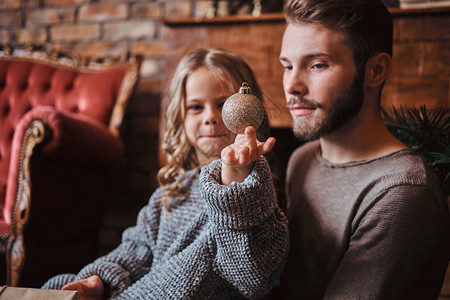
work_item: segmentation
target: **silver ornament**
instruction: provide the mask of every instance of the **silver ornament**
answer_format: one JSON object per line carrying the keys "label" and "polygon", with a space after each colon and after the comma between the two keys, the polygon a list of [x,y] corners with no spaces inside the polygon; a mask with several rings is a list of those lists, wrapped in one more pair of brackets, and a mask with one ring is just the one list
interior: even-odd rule
{"label": "silver ornament", "polygon": [[251,89],[245,81],[241,87],[238,93],[233,94],[226,100],[222,109],[222,118],[225,125],[232,132],[239,134],[243,134],[247,126],[252,126],[256,129],[260,126],[264,118],[264,108],[262,102],[255,96],[251,93]]}

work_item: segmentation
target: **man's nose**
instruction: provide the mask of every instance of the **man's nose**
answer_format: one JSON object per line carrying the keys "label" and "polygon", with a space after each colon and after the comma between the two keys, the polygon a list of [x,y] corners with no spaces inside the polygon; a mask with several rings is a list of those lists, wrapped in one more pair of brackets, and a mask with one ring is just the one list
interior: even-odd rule
{"label": "man's nose", "polygon": [[284,84],[285,92],[291,95],[303,95],[307,94],[308,89],[304,79],[302,78],[303,76],[298,72],[294,72],[285,78]]}

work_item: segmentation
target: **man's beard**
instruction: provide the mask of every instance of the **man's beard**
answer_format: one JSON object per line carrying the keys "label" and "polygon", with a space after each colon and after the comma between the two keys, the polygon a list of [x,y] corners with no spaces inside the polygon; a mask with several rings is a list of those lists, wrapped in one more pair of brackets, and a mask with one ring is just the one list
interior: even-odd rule
{"label": "man's beard", "polygon": [[295,104],[301,105],[311,108],[315,108],[321,114],[314,116],[315,119],[310,117],[309,115],[301,117],[293,116],[293,131],[295,136],[302,141],[309,141],[314,140],[332,133],[340,128],[358,114],[362,106],[364,91],[363,84],[364,80],[359,76],[355,76],[352,84],[350,88],[343,92],[341,96],[336,98],[330,102],[328,110],[324,110],[319,102],[312,100],[306,100],[301,97],[291,97],[288,102],[288,108]]}

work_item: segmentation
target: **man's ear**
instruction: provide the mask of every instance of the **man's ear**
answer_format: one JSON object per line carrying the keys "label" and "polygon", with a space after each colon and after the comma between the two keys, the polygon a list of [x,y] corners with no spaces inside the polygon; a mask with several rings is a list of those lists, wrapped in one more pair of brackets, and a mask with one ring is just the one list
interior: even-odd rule
{"label": "man's ear", "polygon": [[391,58],[389,54],[381,52],[375,55],[370,59],[366,65],[366,82],[367,86],[372,87],[377,87],[382,85],[386,80],[388,76],[390,70],[391,64]]}

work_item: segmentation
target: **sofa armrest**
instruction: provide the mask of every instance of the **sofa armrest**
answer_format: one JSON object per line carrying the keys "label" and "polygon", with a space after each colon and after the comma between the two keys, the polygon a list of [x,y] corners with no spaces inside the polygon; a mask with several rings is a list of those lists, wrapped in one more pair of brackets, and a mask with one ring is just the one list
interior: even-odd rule
{"label": "sofa armrest", "polygon": [[11,212],[20,193],[20,184],[17,179],[23,177],[27,180],[29,160],[36,147],[40,147],[40,152],[43,156],[50,157],[55,161],[70,164],[77,164],[86,166],[93,165],[108,165],[118,162],[123,153],[123,145],[120,139],[112,134],[104,125],[94,120],[68,113],[57,112],[53,107],[41,106],[33,109],[23,116],[16,127],[12,143],[12,148],[5,202],[3,210],[4,219],[7,226],[11,224]]}
{"label": "sofa armrest", "polygon": [[[19,130],[25,128],[35,120],[41,120],[45,124],[46,130],[46,137],[41,150],[43,155],[67,161],[81,162],[85,164],[106,164],[118,162],[123,153],[123,145],[120,139],[112,134],[107,127],[98,121],[87,117],[67,112],[56,111],[53,107],[41,106],[33,109],[23,116],[17,128]],[[18,141],[12,141],[16,145]]]}

